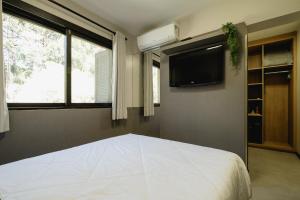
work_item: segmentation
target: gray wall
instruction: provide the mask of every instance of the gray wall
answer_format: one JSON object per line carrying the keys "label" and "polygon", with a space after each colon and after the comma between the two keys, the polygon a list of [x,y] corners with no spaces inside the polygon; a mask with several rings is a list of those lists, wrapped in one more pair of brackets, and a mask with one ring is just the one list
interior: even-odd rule
{"label": "gray wall", "polygon": [[142,108],[128,108],[128,120],[124,120],[119,122],[112,122],[111,117],[111,108],[87,109],[66,109],[44,110],[16,110],[10,111],[10,121],[11,131],[4,135],[0,134],[0,164],[2,164],[55,151],[64,149],[102,139],[132,132],[146,135],[159,137],[159,106],[155,110],[155,117],[149,118],[142,117],[143,113]]}
{"label": "gray wall", "polygon": [[[160,133],[162,138],[171,139],[184,142],[228,150],[238,154],[241,158],[246,159],[246,133],[245,129],[246,125],[246,71],[244,50],[245,46],[243,46],[239,69],[238,73],[231,65],[229,51],[226,51],[226,59],[225,80],[223,84],[190,88],[173,88],[169,87],[169,76],[168,55],[161,55],[161,103],[160,116],[161,120],[160,127]],[[245,45],[246,26],[240,23],[239,28],[242,44]]]}

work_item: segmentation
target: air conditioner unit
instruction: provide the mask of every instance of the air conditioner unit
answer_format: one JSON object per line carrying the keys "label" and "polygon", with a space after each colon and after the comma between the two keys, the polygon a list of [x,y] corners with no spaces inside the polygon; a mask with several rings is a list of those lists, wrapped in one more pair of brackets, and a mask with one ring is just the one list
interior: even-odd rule
{"label": "air conditioner unit", "polygon": [[168,25],[152,30],[138,37],[137,40],[138,46],[139,48],[142,52],[145,51],[152,49],[157,48],[164,45],[169,44],[178,40],[178,27],[176,26],[177,25],[173,23]]}

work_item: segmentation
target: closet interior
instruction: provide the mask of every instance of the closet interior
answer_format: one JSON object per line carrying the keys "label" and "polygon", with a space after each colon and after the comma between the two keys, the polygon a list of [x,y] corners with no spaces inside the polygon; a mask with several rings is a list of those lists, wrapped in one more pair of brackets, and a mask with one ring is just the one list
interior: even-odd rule
{"label": "closet interior", "polygon": [[249,146],[259,147],[293,152],[295,145],[295,134],[294,132],[296,123],[295,118],[296,88],[296,32],[250,42],[248,45],[248,140]]}

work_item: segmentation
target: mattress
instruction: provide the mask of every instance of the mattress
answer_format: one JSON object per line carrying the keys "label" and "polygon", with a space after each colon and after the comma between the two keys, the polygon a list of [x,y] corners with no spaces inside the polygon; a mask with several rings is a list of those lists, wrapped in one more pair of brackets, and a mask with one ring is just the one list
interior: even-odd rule
{"label": "mattress", "polygon": [[251,194],[250,181],[248,173],[243,162],[236,154],[221,150],[161,139],[131,134],[115,137],[60,151],[11,163],[0,166],[0,200],[245,200],[250,198]]}

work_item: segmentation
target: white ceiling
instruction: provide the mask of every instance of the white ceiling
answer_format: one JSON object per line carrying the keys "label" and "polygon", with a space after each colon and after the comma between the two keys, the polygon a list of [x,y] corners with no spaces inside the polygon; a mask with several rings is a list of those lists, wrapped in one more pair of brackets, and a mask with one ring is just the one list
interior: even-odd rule
{"label": "white ceiling", "polygon": [[171,22],[177,18],[183,16],[190,14],[207,6],[210,4],[218,2],[224,0],[70,0],[75,3],[99,16],[105,19],[122,28],[130,33],[134,35],[138,35],[156,26]]}

